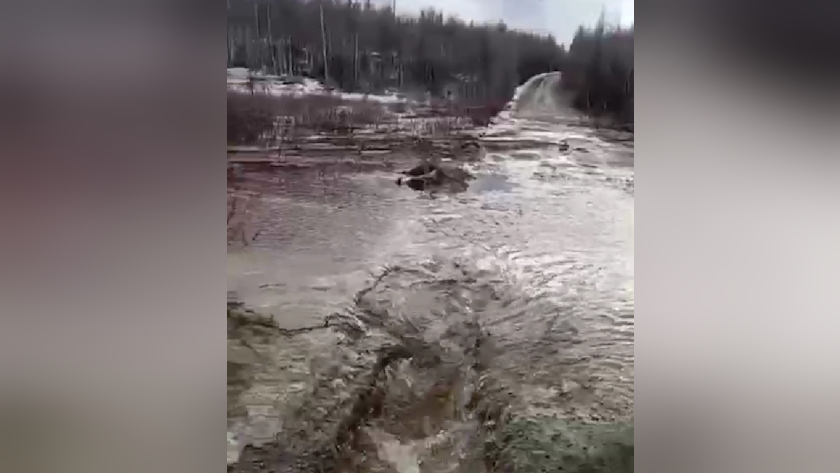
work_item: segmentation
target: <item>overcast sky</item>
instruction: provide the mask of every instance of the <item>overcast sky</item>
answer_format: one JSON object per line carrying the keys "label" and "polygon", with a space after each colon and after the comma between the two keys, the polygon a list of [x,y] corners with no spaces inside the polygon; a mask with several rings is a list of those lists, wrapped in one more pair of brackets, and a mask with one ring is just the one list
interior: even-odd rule
{"label": "overcast sky", "polygon": [[[415,13],[423,8],[433,7],[447,14],[453,14],[467,21],[472,20],[478,22],[504,20],[506,24],[514,28],[531,30],[553,34],[558,42],[568,45],[579,25],[594,25],[603,7],[608,21],[616,23],[620,22],[627,26],[633,23],[633,12],[634,0],[396,0],[397,11],[403,13]],[[386,5],[395,0],[374,0],[374,3]]]}

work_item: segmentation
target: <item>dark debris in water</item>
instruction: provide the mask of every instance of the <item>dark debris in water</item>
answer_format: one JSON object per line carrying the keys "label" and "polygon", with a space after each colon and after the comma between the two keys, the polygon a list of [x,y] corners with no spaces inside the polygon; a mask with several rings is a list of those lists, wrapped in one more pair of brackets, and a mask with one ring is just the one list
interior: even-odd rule
{"label": "dark debris in water", "polygon": [[397,180],[397,185],[404,185],[414,190],[420,191],[429,190],[446,190],[452,192],[461,192],[468,188],[468,182],[474,179],[473,175],[464,169],[460,167],[452,165],[436,164],[426,161],[424,161],[408,170],[400,172],[407,177],[399,177]]}

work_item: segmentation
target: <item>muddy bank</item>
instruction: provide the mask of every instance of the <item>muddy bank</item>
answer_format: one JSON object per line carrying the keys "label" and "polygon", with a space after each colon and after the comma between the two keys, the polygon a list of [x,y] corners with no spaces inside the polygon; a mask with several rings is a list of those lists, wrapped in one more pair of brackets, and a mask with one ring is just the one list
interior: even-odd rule
{"label": "muddy bank", "polygon": [[353,136],[315,135],[306,140],[271,148],[232,146],[228,146],[228,162],[233,163],[281,163],[285,161],[303,159],[332,158],[340,157],[365,161],[386,160],[395,156],[410,156],[418,158],[439,159],[450,159],[467,162],[481,160],[482,144],[473,134],[458,134],[442,137],[418,137],[402,133],[385,135],[376,134]]}
{"label": "muddy bank", "polygon": [[[486,153],[483,143],[471,135],[464,134],[445,137],[433,138],[405,136],[377,136],[349,139],[345,137],[322,136],[303,144],[299,143],[292,148],[276,149],[230,147],[228,154],[228,188],[233,191],[260,192],[283,190],[288,185],[296,186],[300,182],[315,179],[328,185],[331,178],[354,173],[394,173],[393,180],[399,185],[397,173],[406,168],[413,167],[420,163],[430,163],[460,170],[462,164],[479,162]],[[421,189],[428,187],[443,188],[445,183],[431,179],[432,185],[422,181]],[[466,178],[456,180],[459,185],[454,191],[466,189]],[[417,185],[406,182],[407,187],[418,189]]]}

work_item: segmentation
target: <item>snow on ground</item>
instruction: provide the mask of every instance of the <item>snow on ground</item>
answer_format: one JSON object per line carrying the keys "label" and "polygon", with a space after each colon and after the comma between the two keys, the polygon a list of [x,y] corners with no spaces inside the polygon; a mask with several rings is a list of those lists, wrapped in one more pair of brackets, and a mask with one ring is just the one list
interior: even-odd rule
{"label": "snow on ground", "polygon": [[249,83],[251,83],[255,92],[266,93],[276,96],[289,95],[335,95],[347,100],[368,100],[386,104],[408,103],[407,99],[395,94],[379,95],[331,91],[325,88],[321,83],[314,79],[304,77],[290,76],[286,77],[264,74],[243,68],[227,68],[227,84],[229,89],[241,92],[250,92]]}
{"label": "snow on ground", "polygon": [[390,95],[376,95],[356,93],[345,93],[343,92],[338,95],[347,100],[370,100],[387,104],[408,103],[407,99],[394,94]]}

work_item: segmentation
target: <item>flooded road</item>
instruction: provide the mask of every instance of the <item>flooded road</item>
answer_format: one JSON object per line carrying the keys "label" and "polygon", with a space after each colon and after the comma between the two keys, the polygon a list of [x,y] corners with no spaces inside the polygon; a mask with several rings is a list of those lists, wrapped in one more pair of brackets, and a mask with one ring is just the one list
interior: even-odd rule
{"label": "flooded road", "polygon": [[[570,120],[529,118],[521,111],[501,120],[484,135],[481,161],[464,165],[477,176],[465,193],[420,193],[394,184],[396,173],[389,169],[350,170],[320,166],[274,170],[245,170],[245,183],[263,193],[257,239],[246,248],[228,250],[228,290],[249,308],[272,317],[278,326],[298,333],[234,328],[229,340],[229,462],[238,458],[245,443],[267,446],[246,448],[235,471],[312,471],[329,456],[333,466],[322,471],[443,472],[521,471],[490,465],[504,460],[487,445],[523,419],[551,419],[570,423],[615,425],[632,421],[634,371],[633,142],[606,141],[593,130],[572,125]],[[399,169],[414,164],[409,158],[392,166]]]}

